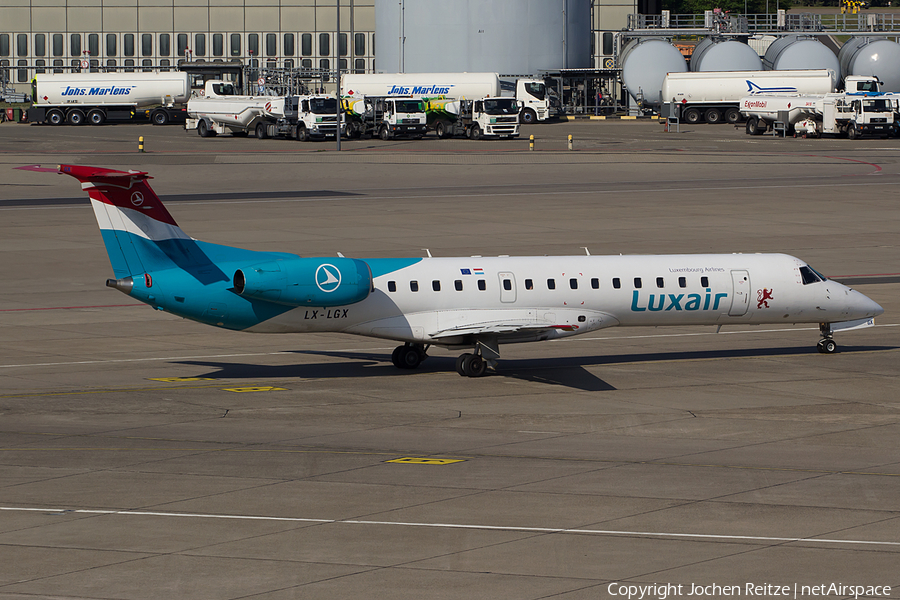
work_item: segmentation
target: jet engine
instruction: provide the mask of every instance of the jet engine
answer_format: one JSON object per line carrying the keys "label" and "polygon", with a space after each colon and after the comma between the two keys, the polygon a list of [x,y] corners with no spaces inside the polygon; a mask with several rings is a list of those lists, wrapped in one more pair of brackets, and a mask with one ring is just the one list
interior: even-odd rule
{"label": "jet engine", "polygon": [[333,307],[351,304],[364,300],[372,290],[372,274],[368,264],[361,260],[345,258],[309,258],[296,257],[275,260],[239,269],[235,273],[233,278],[234,290],[243,297],[291,306]]}

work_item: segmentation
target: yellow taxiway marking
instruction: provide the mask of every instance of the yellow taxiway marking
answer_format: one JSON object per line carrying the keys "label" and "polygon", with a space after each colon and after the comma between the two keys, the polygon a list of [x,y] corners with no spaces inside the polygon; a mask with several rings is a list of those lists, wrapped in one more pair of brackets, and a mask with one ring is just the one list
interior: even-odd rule
{"label": "yellow taxiway marking", "polygon": [[182,382],[205,381],[213,381],[213,378],[199,377],[165,377],[161,378],[147,378],[151,381],[170,382]]}
{"label": "yellow taxiway marking", "polygon": [[386,461],[385,462],[391,463],[414,464],[442,465],[456,463],[466,461],[463,459],[442,459],[432,458],[410,457],[405,457]]}
{"label": "yellow taxiway marking", "polygon": [[247,387],[227,388],[223,388],[223,391],[238,393],[258,392],[281,391],[287,391],[287,388],[274,387],[270,386],[257,386],[253,387]]}

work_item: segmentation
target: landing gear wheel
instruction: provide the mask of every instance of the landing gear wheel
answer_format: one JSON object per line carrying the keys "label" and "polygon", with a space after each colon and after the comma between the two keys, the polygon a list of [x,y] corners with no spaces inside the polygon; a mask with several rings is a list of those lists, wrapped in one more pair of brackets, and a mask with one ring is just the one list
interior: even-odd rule
{"label": "landing gear wheel", "polygon": [[91,125],[97,126],[101,125],[106,121],[106,117],[103,111],[98,109],[94,109],[88,113],[88,120]]}
{"label": "landing gear wheel", "polygon": [[457,358],[456,369],[461,376],[470,377],[480,377],[485,374],[487,367],[487,363],[480,355],[468,353],[466,353]]}
{"label": "landing gear wheel", "polygon": [[391,359],[393,364],[397,367],[403,369],[416,369],[422,361],[427,357],[422,347],[411,344],[396,347],[392,354]]}
{"label": "landing gear wheel", "polygon": [[837,346],[833,339],[826,339],[821,341],[817,344],[817,348],[820,353],[827,354],[834,354],[837,350]]}

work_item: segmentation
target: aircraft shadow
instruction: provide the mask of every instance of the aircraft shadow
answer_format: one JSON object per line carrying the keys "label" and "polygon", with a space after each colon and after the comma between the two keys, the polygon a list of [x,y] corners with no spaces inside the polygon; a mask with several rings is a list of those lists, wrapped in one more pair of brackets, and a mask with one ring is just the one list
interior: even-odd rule
{"label": "aircraft shadow", "polygon": [[[616,388],[590,372],[587,368],[621,364],[700,360],[716,358],[751,358],[816,354],[814,347],[781,347],[773,348],[741,349],[584,356],[556,358],[522,359],[501,360],[498,371],[488,375],[559,386],[582,391],[614,391]],[[422,373],[455,372],[455,357],[430,357],[415,370],[400,370],[392,366],[388,353],[378,352],[297,350],[295,354],[347,359],[351,362],[278,365],[268,365],[198,361],[179,361],[179,364],[193,365],[210,369],[196,376],[220,379],[317,378],[356,378],[398,376],[415,376]],[[896,346],[857,346],[841,345],[839,352],[846,354],[866,352],[896,350]]]}

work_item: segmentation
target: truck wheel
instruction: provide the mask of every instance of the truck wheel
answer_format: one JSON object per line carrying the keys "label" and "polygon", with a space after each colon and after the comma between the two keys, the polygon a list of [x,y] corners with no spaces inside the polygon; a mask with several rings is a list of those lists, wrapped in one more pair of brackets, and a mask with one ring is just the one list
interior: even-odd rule
{"label": "truck wheel", "polygon": [[169,121],[169,117],[167,112],[163,110],[155,110],[151,115],[151,121],[153,125],[157,125],[161,126],[163,125],[167,125]]}
{"label": "truck wheel", "polygon": [[379,136],[381,140],[386,141],[390,140],[391,137],[389,129],[385,126],[383,127],[382,127],[380,131]]}
{"label": "truck wheel", "polygon": [[849,126],[847,131],[849,139],[854,140],[859,138],[859,129],[855,124],[851,123]]}
{"label": "truck wheel", "polygon": [[435,133],[438,138],[442,139],[446,137],[446,128],[443,122],[439,121],[435,126]]}
{"label": "truck wheel", "polygon": [[520,122],[523,124],[532,124],[536,122],[537,118],[536,114],[534,110],[529,108],[530,109],[524,109],[520,114]]}
{"label": "truck wheel", "polygon": [[727,109],[724,113],[724,120],[729,124],[735,124],[739,122],[741,118],[740,111],[736,108],[732,107]]}
{"label": "truck wheel", "polygon": [[216,135],[216,132],[210,129],[206,121],[205,120],[201,120],[198,125],[198,132],[199,136],[204,138],[213,137]]}
{"label": "truck wheel", "polygon": [[704,116],[707,123],[712,124],[717,124],[721,122],[722,118],[722,114],[719,110],[714,108],[711,108],[706,111]]}
{"label": "truck wheel", "polygon": [[67,115],[66,119],[69,124],[74,126],[78,126],[82,125],[85,121],[85,115],[83,111],[77,109],[69,112]]}
{"label": "truck wheel", "polygon": [[46,116],[46,121],[51,125],[57,126],[63,124],[65,121],[65,117],[62,111],[55,109],[48,112]]}
{"label": "truck wheel", "polygon": [[104,124],[106,117],[103,111],[98,109],[94,109],[89,112],[87,117],[89,122],[92,126],[98,126]]}
{"label": "truck wheel", "polygon": [[696,124],[700,122],[701,118],[701,113],[698,109],[694,108],[689,108],[683,113],[683,117],[685,122],[691,124]]}
{"label": "truck wheel", "polygon": [[480,127],[477,123],[472,127],[471,134],[471,139],[473,140],[477,140],[481,139],[482,135],[482,132]]}
{"label": "truck wheel", "polygon": [[268,139],[267,129],[267,125],[265,122],[261,122],[256,125],[255,131],[256,139]]}
{"label": "truck wheel", "polygon": [[745,127],[747,135],[758,135],[758,117],[752,116],[748,118]]}
{"label": "truck wheel", "polygon": [[301,142],[305,142],[309,141],[309,135],[308,131],[304,125],[300,124],[297,128],[296,133],[296,139]]}

